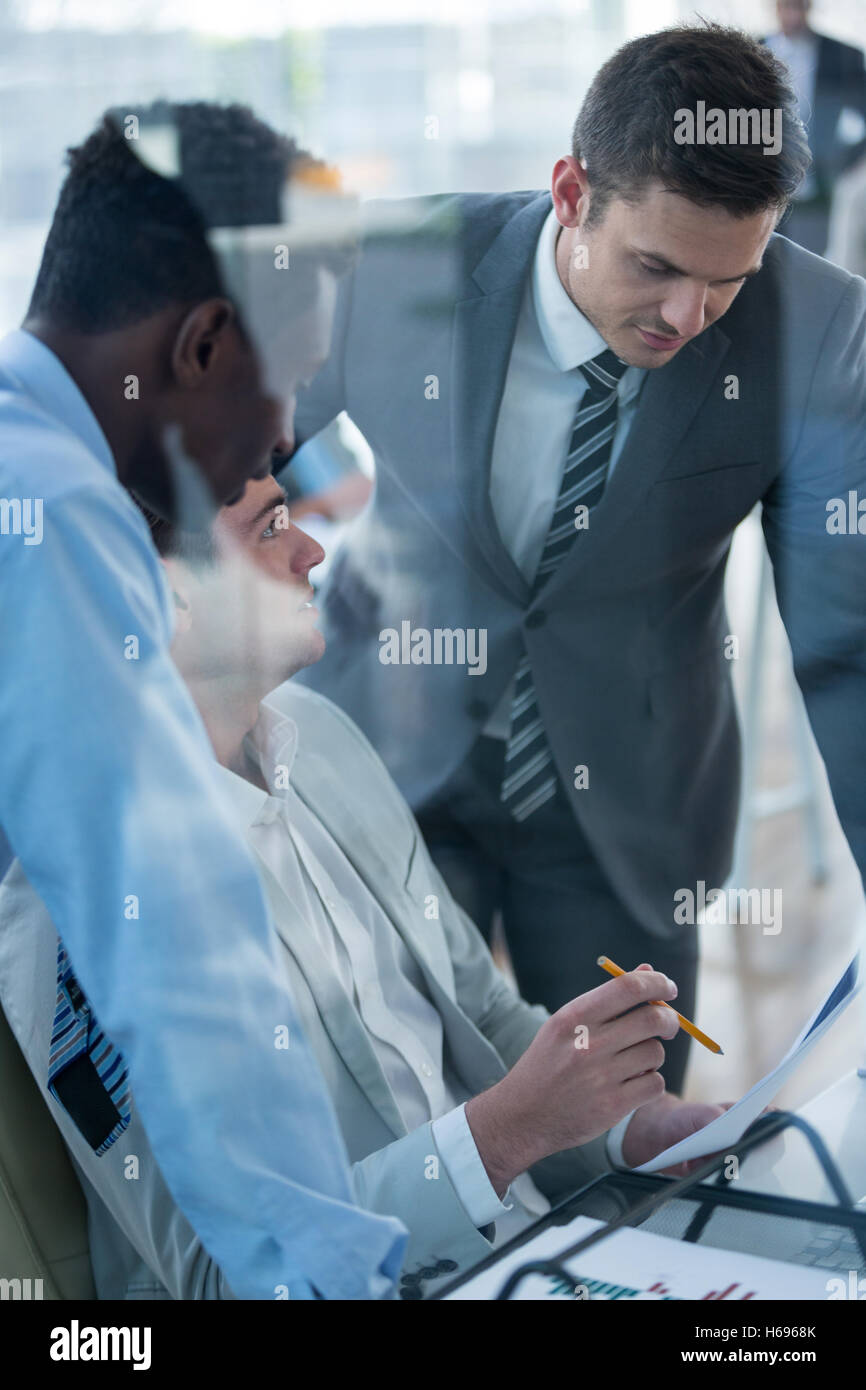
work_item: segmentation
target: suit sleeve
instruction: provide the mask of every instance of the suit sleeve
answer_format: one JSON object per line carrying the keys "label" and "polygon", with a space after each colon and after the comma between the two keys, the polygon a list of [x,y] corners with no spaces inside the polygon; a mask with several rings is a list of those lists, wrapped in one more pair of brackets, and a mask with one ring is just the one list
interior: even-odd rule
{"label": "suit sleeve", "polygon": [[[805,404],[786,463],[763,504],[763,528],[774,571],[778,603],[792,648],[794,669],[827,771],[837,812],[860,872],[866,882],[866,803],[863,796],[863,776],[866,763],[866,283],[854,278],[848,285],[817,352],[811,381],[806,384]],[[782,401],[783,421],[792,417],[796,402]]]}
{"label": "suit sleeve", "polygon": [[[477,927],[452,898],[445,882],[434,866],[419,831],[419,849],[427,858],[431,877],[440,900],[440,913],[446,933],[455,979],[457,1001],[510,1069],[526,1050],[549,1014],[542,1005],[529,1005],[502,975]],[[606,1132],[584,1145],[553,1155],[532,1167],[531,1176],[545,1195],[554,1200],[614,1168],[606,1150]]]}

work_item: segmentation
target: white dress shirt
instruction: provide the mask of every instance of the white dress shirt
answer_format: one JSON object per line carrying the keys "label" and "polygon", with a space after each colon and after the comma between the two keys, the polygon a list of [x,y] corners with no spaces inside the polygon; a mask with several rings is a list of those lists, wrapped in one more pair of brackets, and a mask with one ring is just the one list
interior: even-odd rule
{"label": "white dress shirt", "polygon": [[451,1070],[443,1053],[442,1021],[428,995],[422,972],[386,913],[328,830],[292,788],[291,773],[298,746],[297,724],[263,700],[256,726],[245,740],[246,753],[260,768],[269,790],[249,831],[249,839],[323,950],[346,997],[345,1008],[356,1010],[365,1027],[408,1131],[432,1121],[439,1155],[462,1204],[476,1227],[496,1222],[496,1245],[551,1208],[527,1173],[516,1179],[502,1202],[491,1185],[465,1117],[464,1104],[471,1094]]}
{"label": "white dress shirt", "polygon": [[[556,269],[555,248],[560,225],[553,208],[541,228],[532,269],[523,297],[495,431],[491,465],[490,494],[492,508],[503,543],[528,582],[534,578],[554,511],[576,415],[588,385],[578,367],[607,349],[606,342],[568,296]],[[608,477],[618,461],[634,416],[646,370],[629,367],[618,385],[619,407]],[[489,736],[508,738],[513,689],[510,685],[482,732]]]}

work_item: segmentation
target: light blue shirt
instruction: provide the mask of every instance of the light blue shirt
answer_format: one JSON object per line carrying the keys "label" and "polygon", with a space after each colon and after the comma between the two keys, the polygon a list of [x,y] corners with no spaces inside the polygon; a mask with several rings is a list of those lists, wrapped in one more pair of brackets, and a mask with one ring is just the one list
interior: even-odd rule
{"label": "light blue shirt", "polygon": [[163,1174],[177,1202],[240,1298],[364,1298],[388,1295],[406,1244],[401,1223],[354,1207],[346,1152],[323,1080],[297,1023],[251,855],[233,827],[218,771],[200,719],[169,658],[173,618],[169,593],[144,520],[119,483],[108,443],[82,394],[56,356],[30,334],[16,331],[0,343],[0,874],[16,854],[51,915],[100,1024],[126,1058],[139,1107]]}

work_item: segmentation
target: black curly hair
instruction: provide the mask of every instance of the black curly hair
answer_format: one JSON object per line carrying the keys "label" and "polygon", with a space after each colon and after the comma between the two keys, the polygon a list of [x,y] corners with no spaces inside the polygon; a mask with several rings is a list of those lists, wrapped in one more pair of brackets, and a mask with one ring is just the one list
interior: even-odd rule
{"label": "black curly hair", "polygon": [[[111,108],[83,144],[67,151],[68,167],[47,239],[27,315],[79,333],[96,334],[127,327],[174,303],[193,305],[226,292],[207,234],[208,228],[270,226],[283,221],[283,193],[289,179],[328,167],[258,119],[248,107],[201,102],[181,104],[160,101],[142,109]],[[139,134],[153,130],[173,132],[178,170],[169,178],[149,167]],[[351,247],[337,243],[306,252],[304,259],[339,273],[351,262]]]}

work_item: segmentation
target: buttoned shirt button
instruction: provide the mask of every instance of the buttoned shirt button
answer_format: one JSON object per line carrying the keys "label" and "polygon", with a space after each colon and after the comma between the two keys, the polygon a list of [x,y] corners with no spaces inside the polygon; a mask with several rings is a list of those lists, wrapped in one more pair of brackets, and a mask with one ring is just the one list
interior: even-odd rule
{"label": "buttoned shirt button", "polygon": [[431,1077],[433,1074],[433,1069],[427,1064],[422,1064],[421,1070],[423,1074],[427,1077]]}

